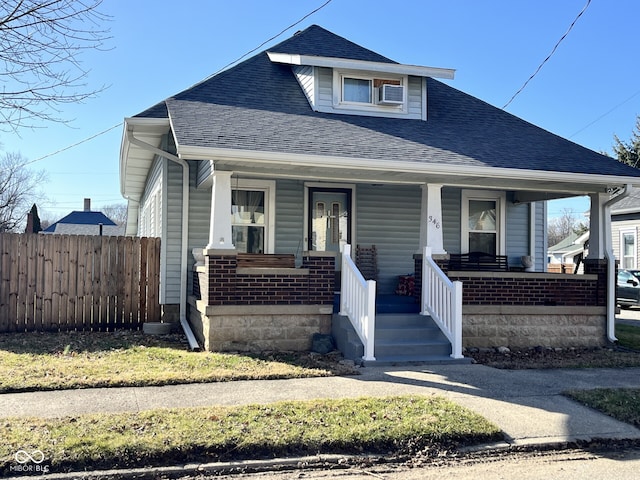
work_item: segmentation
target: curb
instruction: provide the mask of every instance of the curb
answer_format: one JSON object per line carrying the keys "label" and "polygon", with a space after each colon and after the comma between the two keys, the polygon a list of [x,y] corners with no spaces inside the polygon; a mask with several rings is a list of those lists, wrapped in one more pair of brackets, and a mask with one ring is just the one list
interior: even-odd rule
{"label": "curb", "polygon": [[[76,480],[133,478],[138,479],[155,479],[161,475],[168,478],[174,478],[179,476],[204,474],[219,475],[267,471],[273,471],[281,469],[299,469],[311,467],[327,467],[346,468],[352,465],[354,461],[370,461],[381,458],[380,456],[327,454],[322,455],[262,460],[250,460],[208,463],[193,463],[182,465],[155,467],[103,470],[70,472],[64,473],[51,473],[46,475],[46,479],[63,480]],[[22,476],[4,477],[10,480],[34,479],[33,475]]]}
{"label": "curb", "polygon": [[[411,455],[394,456],[372,455],[354,455],[329,454],[309,456],[271,459],[267,460],[252,460],[206,463],[193,463],[171,466],[71,472],[46,474],[46,478],[56,480],[129,479],[146,479],[153,480],[161,476],[165,478],[175,478],[183,476],[210,475],[220,476],[233,474],[265,472],[283,470],[300,470],[308,468],[317,469],[323,468],[346,469],[362,463],[400,463]],[[545,439],[534,439],[515,441],[509,440],[460,448],[457,452],[463,455],[472,455],[491,456],[510,452],[551,451],[560,451],[575,448],[601,447],[605,445],[616,447],[623,443],[627,446],[640,447],[640,438],[598,437],[556,437]],[[34,476],[5,477],[9,480],[32,480]]]}

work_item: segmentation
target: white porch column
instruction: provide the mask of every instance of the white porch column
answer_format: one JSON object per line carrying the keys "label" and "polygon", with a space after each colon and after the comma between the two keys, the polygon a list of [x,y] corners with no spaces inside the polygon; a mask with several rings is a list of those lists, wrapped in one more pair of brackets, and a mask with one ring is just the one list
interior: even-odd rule
{"label": "white porch column", "polygon": [[420,223],[420,253],[427,246],[431,248],[432,254],[446,254],[443,245],[442,216],[442,209],[441,192],[443,185],[439,184],[423,184],[422,189],[421,220]]}
{"label": "white porch column", "polygon": [[223,171],[217,171],[212,173],[213,182],[212,186],[211,207],[209,242],[206,249],[235,249],[232,237],[231,212],[231,202],[232,198],[231,189],[231,176],[233,172]]}
{"label": "white porch column", "polygon": [[611,196],[606,193],[589,194],[591,199],[590,216],[589,243],[589,251],[586,259],[605,259],[605,250],[607,243],[605,237],[607,229],[606,221],[608,221],[607,217],[606,204]]}

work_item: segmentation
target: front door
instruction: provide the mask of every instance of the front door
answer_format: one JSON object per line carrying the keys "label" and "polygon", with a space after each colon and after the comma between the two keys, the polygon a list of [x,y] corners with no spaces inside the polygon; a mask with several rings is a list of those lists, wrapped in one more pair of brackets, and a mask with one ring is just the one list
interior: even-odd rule
{"label": "front door", "polygon": [[351,242],[351,190],[340,189],[309,188],[309,217],[308,250],[315,251],[340,252],[343,245]]}

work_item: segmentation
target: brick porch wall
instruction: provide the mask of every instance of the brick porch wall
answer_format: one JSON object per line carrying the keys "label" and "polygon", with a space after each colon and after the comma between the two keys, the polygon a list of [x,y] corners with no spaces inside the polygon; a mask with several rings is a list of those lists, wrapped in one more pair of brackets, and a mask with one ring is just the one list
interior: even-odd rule
{"label": "brick porch wall", "polygon": [[[435,259],[451,280],[463,281],[463,346],[487,348],[500,346],[519,347],[550,346],[555,347],[591,347],[606,344],[606,313],[607,267],[606,260],[585,260],[585,275],[555,274],[539,272],[446,272],[447,258]],[[415,255],[416,293],[419,301],[422,282],[422,255]]]}
{"label": "brick porch wall", "polygon": [[189,305],[189,320],[195,335],[207,351],[309,350],[314,333],[330,334],[335,280],[335,255],[312,252],[304,256],[300,268],[238,267],[236,251],[207,251],[204,266],[198,267],[194,273],[193,295]]}
{"label": "brick porch wall", "polygon": [[[446,272],[446,259],[435,259],[452,281],[463,281],[463,305],[503,305],[526,306],[587,306],[600,307],[606,305],[607,280],[606,282],[607,269],[606,260],[585,260],[585,275],[555,274],[539,272]],[[422,255],[415,255],[416,296],[420,297],[422,281]]]}
{"label": "brick porch wall", "polygon": [[333,300],[335,276],[335,257],[329,256],[305,255],[300,269],[263,268],[238,268],[235,254],[217,254],[205,256],[205,271],[193,277],[199,284],[193,290],[200,293],[201,298],[207,299],[207,305],[297,305],[332,304]]}

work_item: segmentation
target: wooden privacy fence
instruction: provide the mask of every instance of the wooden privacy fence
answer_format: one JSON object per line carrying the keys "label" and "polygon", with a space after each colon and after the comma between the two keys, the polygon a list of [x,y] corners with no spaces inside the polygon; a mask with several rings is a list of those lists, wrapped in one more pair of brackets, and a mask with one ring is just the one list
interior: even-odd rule
{"label": "wooden privacy fence", "polygon": [[159,321],[160,315],[159,296],[160,238],[145,238],[67,235],[0,234],[0,332],[78,330],[111,331],[117,328],[139,328],[145,321]]}

